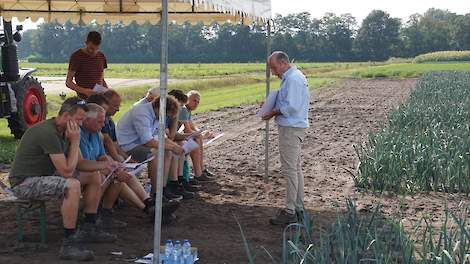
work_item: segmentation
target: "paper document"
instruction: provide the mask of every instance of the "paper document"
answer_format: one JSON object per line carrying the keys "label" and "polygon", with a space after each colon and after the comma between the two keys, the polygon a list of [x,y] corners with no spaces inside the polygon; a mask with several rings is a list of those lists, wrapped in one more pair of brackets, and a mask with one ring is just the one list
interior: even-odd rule
{"label": "paper document", "polygon": [[200,146],[191,138],[183,145],[184,153],[186,155],[195,150]]}
{"label": "paper document", "polygon": [[177,132],[179,133],[183,133],[185,128],[185,127],[183,123],[178,130]]}
{"label": "paper document", "polygon": [[127,169],[134,169],[140,166],[149,162],[154,159],[154,156],[151,157],[141,162],[137,163],[129,163],[127,162],[123,163],[123,167]]}
{"label": "paper document", "polygon": [[109,89],[104,86],[99,84],[95,84],[94,89],[93,87],[93,92],[98,93],[96,94],[100,94],[104,93],[109,90]]}
{"label": "paper document", "polygon": [[267,97],[265,102],[257,115],[260,119],[261,118],[269,112],[273,110],[275,106],[278,94],[278,93],[277,89],[276,91],[272,91]]}
{"label": "paper document", "polygon": [[114,169],[107,175],[105,179],[101,184],[102,187],[110,178],[116,170],[120,167],[125,167],[128,162],[130,161],[131,157],[130,155],[125,161],[120,164],[122,165]]}
{"label": "paper document", "polygon": [[224,133],[222,133],[218,135],[211,139],[205,140],[204,141],[203,146],[206,146],[212,143],[218,139],[224,136]]}

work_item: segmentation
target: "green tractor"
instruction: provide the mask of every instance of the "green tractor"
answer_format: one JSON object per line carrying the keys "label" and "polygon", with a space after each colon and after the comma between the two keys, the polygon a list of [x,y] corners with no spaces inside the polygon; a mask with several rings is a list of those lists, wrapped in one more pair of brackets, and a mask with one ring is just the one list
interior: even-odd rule
{"label": "green tractor", "polygon": [[17,49],[15,42],[20,42],[22,26],[17,26],[14,33],[12,29],[12,23],[0,18],[3,23],[3,30],[0,26],[0,44],[1,52],[0,83],[0,118],[7,118],[9,127],[15,138],[19,139],[28,128],[45,119],[47,114],[47,109],[45,93],[43,88],[38,80],[31,75],[37,69],[20,69],[18,60]]}

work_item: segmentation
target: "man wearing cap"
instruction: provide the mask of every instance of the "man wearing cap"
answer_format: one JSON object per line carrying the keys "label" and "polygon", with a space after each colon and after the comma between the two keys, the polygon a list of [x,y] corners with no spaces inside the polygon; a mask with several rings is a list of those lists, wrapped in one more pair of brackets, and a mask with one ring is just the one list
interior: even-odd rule
{"label": "man wearing cap", "polygon": [[104,79],[104,71],[107,67],[107,61],[105,55],[99,50],[101,43],[101,34],[95,31],[89,32],[85,43],[85,47],[79,49],[72,54],[69,61],[69,66],[66,81],[66,86],[75,91],[80,98],[85,99],[94,93],[93,88],[97,85],[108,87]]}

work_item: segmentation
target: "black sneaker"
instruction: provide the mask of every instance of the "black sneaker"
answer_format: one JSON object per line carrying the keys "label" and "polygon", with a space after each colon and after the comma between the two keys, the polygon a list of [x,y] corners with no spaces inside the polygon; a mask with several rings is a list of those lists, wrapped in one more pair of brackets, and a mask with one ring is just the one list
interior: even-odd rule
{"label": "black sneaker", "polygon": [[208,168],[205,168],[202,173],[208,177],[213,178],[211,177],[215,177],[215,174],[207,169]]}
{"label": "black sneaker", "polygon": [[193,192],[189,192],[181,185],[177,183],[171,183],[173,184],[169,184],[169,189],[170,187],[171,192],[177,195],[181,195],[183,198],[183,200],[187,200],[192,199],[196,196],[195,195]]}
{"label": "black sneaker", "polygon": [[280,210],[276,216],[270,219],[270,223],[273,225],[277,225],[284,226],[297,222],[297,216],[295,213],[291,213],[287,212],[284,208],[284,210]]}
{"label": "black sneaker", "polygon": [[201,183],[196,179],[193,176],[191,179],[190,177],[189,184],[190,185],[194,187],[198,188],[202,187]]}
{"label": "black sneaker", "polygon": [[182,197],[184,196],[175,194],[167,187],[164,187],[163,190],[163,196],[165,196],[168,200],[173,201],[180,201],[184,198]]}
{"label": "black sneaker", "polygon": [[207,182],[211,182],[215,180],[212,178],[207,177],[205,174],[202,174],[202,175],[198,177],[193,177],[199,182],[203,182],[201,183]]}
{"label": "black sneaker", "polygon": [[64,238],[61,246],[59,254],[61,259],[67,260],[82,261],[90,261],[94,259],[94,255],[93,251],[88,250],[84,249],[84,248],[81,242],[77,238],[75,233],[74,235]]}
{"label": "black sneaker", "polygon": [[113,234],[111,234],[97,227],[97,225],[92,223],[83,223],[80,227],[76,234],[77,235],[77,239],[82,242],[95,243],[109,243],[114,242],[117,240],[117,236]]}
{"label": "black sneaker", "polygon": [[183,181],[182,184],[185,190],[191,192],[198,192],[200,189],[197,187],[185,181]]}

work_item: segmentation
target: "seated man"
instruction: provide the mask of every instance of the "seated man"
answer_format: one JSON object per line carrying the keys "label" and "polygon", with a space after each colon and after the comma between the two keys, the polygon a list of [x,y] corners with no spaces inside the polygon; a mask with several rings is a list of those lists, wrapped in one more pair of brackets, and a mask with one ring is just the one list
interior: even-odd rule
{"label": "seated man", "polygon": [[[191,158],[193,166],[194,175],[194,179],[196,179],[196,182],[207,182],[214,180],[210,177],[214,176],[212,172],[211,172],[205,167],[203,159],[203,139],[213,137],[211,133],[205,130],[202,135],[195,138],[200,147],[190,153]],[[184,132],[190,134],[200,130],[195,126],[192,120],[192,111],[196,110],[200,102],[201,97],[199,92],[195,91],[191,91],[187,93],[188,99],[187,104],[182,107],[180,113],[179,117],[179,121],[184,125]]]}
{"label": "seated man", "polygon": [[[120,194],[120,197],[140,209],[147,214],[153,219],[154,213],[154,207],[155,203],[145,191],[143,187],[135,176],[129,174],[127,177],[130,179],[123,184]],[[111,148],[113,153],[118,153],[114,144],[108,133],[104,133],[97,131],[97,127],[102,127],[101,131],[106,130],[103,124],[103,120],[105,124],[107,118],[109,123],[109,116],[104,117],[102,122],[100,113],[96,118],[91,117],[87,117],[82,127],[82,133],[99,134],[93,138],[99,139],[100,142],[96,148],[102,148],[105,141],[108,140],[108,145],[104,144],[104,150],[109,154]],[[97,94],[90,96],[87,100],[89,104],[92,103],[98,105],[103,108],[106,113],[110,109],[107,98],[101,94]],[[122,155],[115,155],[116,159],[111,154],[111,159],[116,160],[120,160],[120,162],[124,161]],[[83,153],[83,148],[87,148],[90,144],[85,144],[86,142],[81,143],[82,155]],[[115,95],[120,96],[113,90],[108,90],[108,93],[115,93]],[[84,142],[87,137],[82,136],[82,140]],[[111,215],[108,210],[104,209],[104,212],[108,211],[107,215]],[[112,134],[115,136],[115,132],[113,128]],[[121,174],[128,174],[122,170]],[[110,206],[105,208],[111,208]]]}
{"label": "seated man", "polygon": [[[150,157],[155,157],[150,163],[148,169],[148,173],[152,183],[151,192],[152,197],[154,197],[156,190],[157,167],[158,159],[157,160],[159,142],[158,141],[160,98],[158,97],[151,103],[137,105],[130,109],[120,120],[117,126],[117,135],[118,143],[124,151],[134,159],[140,162]],[[163,143],[165,147],[165,164],[164,175],[168,175],[170,162],[173,154],[180,155],[185,151],[177,144],[171,140],[167,139]],[[176,120],[178,113],[178,104],[173,97],[168,97],[166,107],[167,115]],[[168,189],[164,187],[164,194],[168,194]],[[166,186],[166,177],[164,177],[164,186]],[[164,196],[169,199],[169,194]]]}
{"label": "seated man", "polygon": [[135,103],[134,102],[134,106],[136,105],[148,103],[152,102],[154,99],[160,96],[160,90],[157,88],[152,88],[148,90],[146,96]]}
{"label": "seated man", "polygon": [[[96,227],[96,214],[100,198],[100,180],[95,173],[75,173],[79,159],[80,125],[86,116],[87,107],[84,100],[74,97],[64,100],[57,117],[41,122],[27,130],[19,144],[9,177],[13,193],[20,199],[44,200],[57,199],[62,199],[61,211],[64,229],[64,237],[59,256],[64,259],[75,260],[90,260],[94,257],[93,252],[82,248],[81,242],[112,242],[117,238],[105,232]],[[81,225],[80,230],[76,233],[77,219],[82,186],[86,190],[83,196],[85,203],[84,209],[85,217],[85,222]]]}
{"label": "seated man", "polygon": [[[182,189],[189,193],[199,191],[198,186],[194,184],[189,179],[184,179],[183,174],[183,164],[185,159],[184,155],[179,158],[173,158],[171,164],[170,172],[170,176],[171,180],[169,186],[174,193],[181,194],[177,191]],[[183,146],[184,142],[192,135],[189,133],[181,133],[177,132],[179,122],[174,122],[169,130],[170,132],[168,136],[170,139]],[[188,98],[184,91],[179,90],[173,90],[168,93],[176,98],[178,101],[180,110],[187,102]],[[189,196],[194,196],[193,194]]]}

